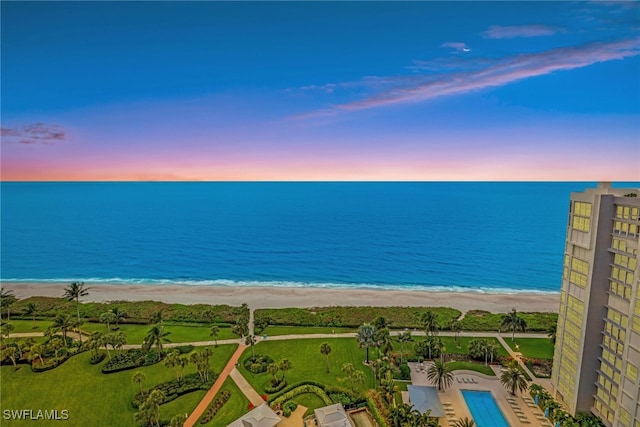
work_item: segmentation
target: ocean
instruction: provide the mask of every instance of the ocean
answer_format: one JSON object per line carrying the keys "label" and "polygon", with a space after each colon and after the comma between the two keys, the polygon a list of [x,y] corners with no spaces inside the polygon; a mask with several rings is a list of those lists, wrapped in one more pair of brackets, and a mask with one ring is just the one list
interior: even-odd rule
{"label": "ocean", "polygon": [[525,292],[558,293],[561,285],[561,271],[570,192],[595,187],[596,183],[572,182],[497,183],[493,182],[333,182],[313,183],[240,182],[2,183],[1,188],[1,238],[0,277],[2,281],[133,283],[159,286],[180,283],[203,286],[237,286],[348,287],[493,292]]}

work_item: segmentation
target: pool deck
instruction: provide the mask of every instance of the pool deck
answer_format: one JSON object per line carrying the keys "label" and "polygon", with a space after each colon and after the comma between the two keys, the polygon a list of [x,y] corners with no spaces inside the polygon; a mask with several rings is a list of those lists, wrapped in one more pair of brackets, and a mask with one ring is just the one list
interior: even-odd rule
{"label": "pool deck", "polygon": [[[511,427],[552,427],[551,423],[545,419],[543,413],[540,408],[536,406],[532,398],[527,392],[513,396],[499,382],[500,367],[491,366],[496,373],[495,377],[485,375],[474,371],[460,370],[455,371],[452,386],[445,390],[438,393],[447,417],[440,420],[440,426],[450,426],[454,420],[465,417],[472,418],[461,392],[461,390],[490,391],[503,414]],[[411,370],[411,380],[413,385],[419,385],[434,386],[427,378],[426,370],[428,362],[422,365],[415,363],[408,363]],[[403,400],[408,403],[408,392],[403,392]]]}

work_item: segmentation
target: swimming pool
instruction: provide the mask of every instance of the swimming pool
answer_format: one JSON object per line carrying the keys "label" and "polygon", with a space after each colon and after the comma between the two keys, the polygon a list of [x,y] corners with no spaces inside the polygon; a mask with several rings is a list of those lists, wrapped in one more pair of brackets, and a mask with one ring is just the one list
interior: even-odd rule
{"label": "swimming pool", "polygon": [[474,420],[475,420],[477,427],[510,427],[492,395],[489,391],[479,391],[461,390],[462,394]]}

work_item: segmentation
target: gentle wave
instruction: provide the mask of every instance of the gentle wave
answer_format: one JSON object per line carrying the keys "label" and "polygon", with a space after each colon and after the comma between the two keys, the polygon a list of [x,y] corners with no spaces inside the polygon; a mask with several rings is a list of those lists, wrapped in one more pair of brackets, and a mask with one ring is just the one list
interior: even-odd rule
{"label": "gentle wave", "polygon": [[559,292],[530,289],[503,288],[497,287],[467,287],[456,285],[392,284],[348,283],[327,283],[280,281],[237,281],[224,279],[206,280],[177,280],[161,279],[131,278],[127,279],[118,277],[112,278],[91,278],[18,279],[14,278],[0,278],[1,283],[69,283],[75,281],[79,281],[90,284],[161,286],[183,285],[192,286],[217,286],[240,287],[268,287],[301,288],[350,289],[375,290],[443,292],[492,294],[526,294],[549,295],[559,295]]}

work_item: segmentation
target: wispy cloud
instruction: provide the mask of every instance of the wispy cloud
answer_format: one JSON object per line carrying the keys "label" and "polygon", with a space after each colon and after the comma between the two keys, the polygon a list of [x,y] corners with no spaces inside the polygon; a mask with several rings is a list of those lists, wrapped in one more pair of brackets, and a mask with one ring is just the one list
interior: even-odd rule
{"label": "wispy cloud", "polygon": [[12,128],[1,128],[2,143],[38,144],[51,144],[62,141],[66,139],[66,132],[59,127],[54,125],[47,125],[43,123],[35,123],[24,126]]}
{"label": "wispy cloud", "polygon": [[520,55],[490,61],[486,59],[480,68],[470,61],[471,71],[456,71],[434,75],[414,76],[409,79],[405,76],[386,78],[389,83],[396,81],[396,85],[366,98],[338,105],[298,117],[303,118],[332,115],[342,111],[354,111],[392,105],[422,102],[444,96],[458,95],[493,87],[499,87],[525,79],[548,74],[558,71],[581,68],[597,63],[640,55],[640,37],[609,43],[593,43],[577,47],[565,47],[538,53]]}
{"label": "wispy cloud", "polygon": [[482,37],[489,39],[503,39],[507,38],[530,37],[549,36],[561,31],[561,29],[545,25],[533,25],[511,26],[503,26],[495,25],[490,27],[482,33]]}
{"label": "wispy cloud", "polygon": [[467,44],[463,42],[445,42],[439,47],[443,48],[447,48],[450,49],[452,53],[455,53],[470,52],[471,50]]}

